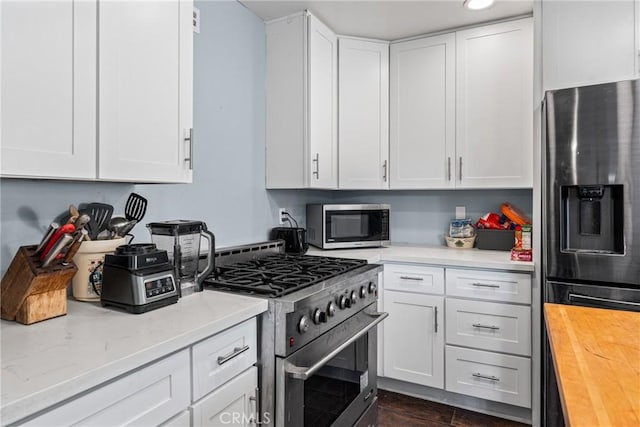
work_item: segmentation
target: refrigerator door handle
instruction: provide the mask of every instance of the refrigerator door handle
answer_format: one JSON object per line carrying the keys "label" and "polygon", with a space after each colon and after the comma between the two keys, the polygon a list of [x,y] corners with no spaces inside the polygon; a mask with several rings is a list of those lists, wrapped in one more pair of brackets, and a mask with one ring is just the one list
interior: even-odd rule
{"label": "refrigerator door handle", "polygon": [[569,294],[568,298],[570,303],[575,302],[579,303],[580,302],[593,304],[602,303],[618,304],[631,307],[640,308],[640,303],[610,299],[606,298],[596,297],[570,293]]}

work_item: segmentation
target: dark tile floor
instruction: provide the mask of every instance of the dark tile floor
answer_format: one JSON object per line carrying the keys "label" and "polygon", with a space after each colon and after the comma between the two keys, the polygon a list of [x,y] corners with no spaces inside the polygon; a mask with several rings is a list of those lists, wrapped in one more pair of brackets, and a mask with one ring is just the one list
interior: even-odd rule
{"label": "dark tile floor", "polygon": [[527,425],[449,406],[383,390],[378,390],[378,413],[379,427],[420,427],[431,426],[440,427],[445,426],[468,427],[523,427]]}

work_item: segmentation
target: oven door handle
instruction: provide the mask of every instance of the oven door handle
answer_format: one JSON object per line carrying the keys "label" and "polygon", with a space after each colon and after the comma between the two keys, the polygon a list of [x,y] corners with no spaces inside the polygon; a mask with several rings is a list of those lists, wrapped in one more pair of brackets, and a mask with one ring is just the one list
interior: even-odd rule
{"label": "oven door handle", "polygon": [[370,316],[375,319],[374,320],[342,344],[329,353],[312,366],[308,367],[299,367],[287,361],[286,360],[284,370],[288,375],[295,379],[302,380],[306,380],[342,351],[354,342],[363,336],[385,319],[388,317],[388,313],[366,313]]}

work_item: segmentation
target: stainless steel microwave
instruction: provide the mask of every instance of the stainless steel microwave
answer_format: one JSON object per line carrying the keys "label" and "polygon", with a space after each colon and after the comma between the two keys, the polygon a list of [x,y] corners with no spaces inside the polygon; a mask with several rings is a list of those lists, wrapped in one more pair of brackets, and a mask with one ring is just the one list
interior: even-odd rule
{"label": "stainless steel microwave", "polygon": [[306,211],[307,239],[308,243],[322,249],[358,248],[363,247],[378,247],[390,243],[390,205],[386,204],[308,204]]}

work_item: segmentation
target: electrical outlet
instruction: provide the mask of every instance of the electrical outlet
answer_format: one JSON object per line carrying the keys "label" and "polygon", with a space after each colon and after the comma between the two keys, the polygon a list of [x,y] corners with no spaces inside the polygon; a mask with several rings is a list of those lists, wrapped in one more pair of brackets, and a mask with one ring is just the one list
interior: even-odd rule
{"label": "electrical outlet", "polygon": [[456,215],[455,213],[456,219],[465,219],[466,217],[466,207],[464,206],[456,206]]}
{"label": "electrical outlet", "polygon": [[284,224],[287,220],[288,219],[286,214],[284,213],[288,211],[287,210],[286,208],[279,208],[279,222],[280,224]]}
{"label": "electrical outlet", "polygon": [[200,10],[194,6],[193,11],[193,24],[192,22],[193,30],[194,32],[199,34],[200,32]]}

